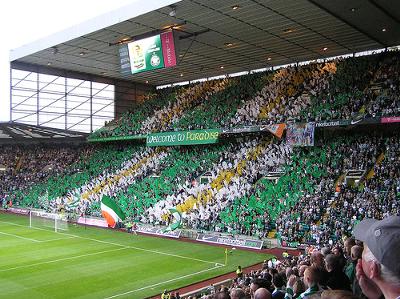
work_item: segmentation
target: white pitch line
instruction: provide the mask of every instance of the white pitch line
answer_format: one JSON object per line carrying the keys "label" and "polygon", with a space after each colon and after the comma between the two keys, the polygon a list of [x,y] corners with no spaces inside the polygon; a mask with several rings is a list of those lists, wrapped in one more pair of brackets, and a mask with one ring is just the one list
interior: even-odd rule
{"label": "white pitch line", "polygon": [[[96,242],[121,247],[129,247],[129,248],[141,251],[153,253],[168,256],[190,260],[197,261],[210,264],[214,264],[223,265],[212,261],[208,261],[191,257],[184,256],[153,250],[143,248],[134,246],[126,245],[124,245],[117,243],[90,238],[84,237],[77,235],[59,232],[49,231],[49,230],[33,227],[30,228],[40,230],[56,233],[62,235],[64,235],[82,239]],[[26,226],[17,224],[10,222],[8,222],[0,221],[0,223],[6,223],[12,225],[20,226],[26,228]]]}
{"label": "white pitch line", "polygon": [[189,277],[193,276],[206,272],[222,267],[222,266],[218,266],[220,265],[214,267],[189,274],[179,277],[168,280],[144,287],[137,289],[114,295],[103,299],[110,299],[118,297],[123,296],[136,292],[141,291],[146,289],[155,287],[161,285],[169,283],[175,281],[183,279]]}
{"label": "white pitch line", "polygon": [[[70,236],[73,238],[78,238],[87,240],[115,246],[122,247],[129,247],[129,248],[147,252],[155,253],[157,254],[171,256],[179,258],[186,259],[203,262],[205,263],[223,265],[223,264],[212,262],[214,261],[208,261],[200,259],[172,254],[143,248],[127,245],[123,245],[118,243],[101,240],[97,239],[84,237],[77,235],[66,233],[61,232],[57,232],[50,230],[34,227],[29,227],[32,229],[40,230],[44,231],[51,232],[58,234]],[[17,226],[24,227],[26,228],[26,226],[10,222],[0,221],[0,223],[4,223]]]}
{"label": "white pitch line", "polygon": [[40,243],[41,241],[34,239],[20,236],[13,234],[2,232],[0,232],[0,234],[8,236],[10,236],[21,239],[26,240],[33,242]]}
{"label": "white pitch line", "polygon": [[208,261],[200,259],[189,257],[174,254],[162,252],[160,251],[152,250],[139,247],[127,245],[124,245],[117,243],[106,241],[90,238],[80,236],[71,234],[63,233],[61,234],[65,235],[74,236],[74,237],[92,241],[121,247],[126,247],[137,250],[147,252],[163,255],[170,256],[178,258],[191,260],[211,264],[215,264],[215,262],[213,261]]}
{"label": "white pitch line", "polygon": [[58,238],[46,240],[38,241],[41,243],[45,243],[55,241],[63,240],[67,240],[75,238],[74,236],[69,236],[71,237],[62,238]]}
{"label": "white pitch line", "polygon": [[126,249],[128,249],[128,247],[124,248],[121,248],[115,249],[92,253],[75,256],[67,257],[49,261],[36,263],[27,265],[19,266],[14,267],[6,269],[0,269],[0,272],[5,272],[13,270],[28,268],[42,265],[54,263],[62,261],[71,260],[80,258],[85,257],[98,255],[110,252],[118,251]]}

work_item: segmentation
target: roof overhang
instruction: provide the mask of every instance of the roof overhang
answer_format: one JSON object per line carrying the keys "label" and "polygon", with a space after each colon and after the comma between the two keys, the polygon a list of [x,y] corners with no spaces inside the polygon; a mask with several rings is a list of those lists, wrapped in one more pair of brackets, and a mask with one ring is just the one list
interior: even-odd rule
{"label": "roof overhang", "polygon": [[[126,80],[157,85],[191,80],[316,59],[400,45],[400,1],[390,0],[273,0],[269,1],[253,0],[216,0],[144,1],[140,0],[126,7],[104,15],[49,37],[14,50],[11,54],[11,63],[37,65],[44,69],[61,69],[119,80]],[[123,75],[120,70],[119,46],[114,44],[126,37],[141,36],[167,27],[175,24],[184,24],[176,30],[181,33],[176,43],[178,62],[176,67],[131,75]],[[172,4],[176,9],[176,16],[170,14]]]}
{"label": "roof overhang", "polygon": [[48,127],[31,125],[13,122],[7,122],[3,123],[0,123],[0,145],[7,144],[18,144],[45,143],[82,143],[86,142],[88,134],[74,131],[57,129]]}
{"label": "roof overhang", "polygon": [[43,38],[31,43],[12,50],[10,52],[10,61],[14,61],[22,58],[67,42],[72,40],[81,38],[92,33],[118,24],[158,9],[165,6],[171,5],[181,0],[161,0],[157,1],[139,0],[131,4],[123,7],[71,27],[67,29]]}

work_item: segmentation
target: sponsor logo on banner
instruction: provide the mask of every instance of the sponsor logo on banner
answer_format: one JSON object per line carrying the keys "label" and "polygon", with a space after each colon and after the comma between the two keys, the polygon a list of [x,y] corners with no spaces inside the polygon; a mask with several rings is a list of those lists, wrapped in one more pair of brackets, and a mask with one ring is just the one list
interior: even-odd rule
{"label": "sponsor logo on banner", "polygon": [[44,211],[35,211],[35,214],[40,217],[44,218],[53,219],[57,219],[55,218],[59,219],[58,214],[49,213]]}
{"label": "sponsor logo on banner", "polygon": [[164,33],[161,34],[162,46],[162,50],[164,58],[164,63],[166,68],[172,67],[176,65],[176,57],[174,41],[173,33],[174,32],[171,31]]}
{"label": "sponsor logo on banner", "polygon": [[353,120],[351,124],[362,124],[362,125],[367,124],[376,124],[381,123],[381,118],[379,117],[375,117],[371,118],[365,118],[360,121],[358,121],[354,123],[353,122]]}
{"label": "sponsor logo on banner", "polygon": [[233,133],[237,133],[254,132],[260,130],[258,129],[260,128],[256,127],[251,126],[253,127],[248,127],[234,128],[231,130]]}
{"label": "sponsor logo on banner", "polygon": [[[130,63],[131,73],[133,74],[145,71],[153,70],[161,68],[164,68],[164,62],[162,44],[160,35],[157,35],[135,41],[132,42],[127,45]],[[120,50],[120,57],[122,56],[125,62],[125,50]]]}
{"label": "sponsor logo on banner", "polygon": [[381,119],[381,123],[396,123],[400,122],[400,117],[398,116],[396,117],[385,117]]}
{"label": "sponsor logo on banner", "polygon": [[121,45],[119,51],[121,70],[122,74],[127,75],[130,73],[132,74],[164,68],[174,67],[177,64],[174,40],[174,36],[172,31],[168,31],[157,35],[133,41],[125,45]]}
{"label": "sponsor logo on banner", "polygon": [[331,127],[345,126],[352,125],[356,125],[373,124],[378,123],[380,122],[379,118],[366,118],[362,119],[342,120],[327,121],[325,122],[316,122],[314,126],[318,128]]}
{"label": "sponsor logo on banner", "polygon": [[261,249],[263,245],[263,241],[259,240],[247,239],[237,238],[233,238],[222,236],[218,236],[200,233],[197,236],[196,240],[202,242],[218,244],[238,247],[256,249]]}
{"label": "sponsor logo on banner", "polygon": [[348,120],[334,120],[336,121],[320,122],[316,122],[315,127],[321,128],[322,127],[332,127],[341,126],[345,126],[350,124],[350,121]]}
{"label": "sponsor logo on banner", "polygon": [[16,208],[10,207],[12,208],[5,209],[1,209],[1,210],[13,213],[18,214],[26,215],[29,214],[29,209],[20,208]]}
{"label": "sponsor logo on banner", "polygon": [[79,217],[77,221],[78,224],[91,225],[89,226],[103,227],[107,228],[108,226],[108,225],[107,221],[103,219],[83,217]]}
{"label": "sponsor logo on banner", "polygon": [[286,247],[292,248],[296,248],[301,244],[298,242],[293,242],[281,241],[281,246]]}
{"label": "sponsor logo on banner", "polygon": [[149,134],[146,139],[147,146],[160,146],[183,145],[208,144],[218,142],[218,138],[221,130],[213,129],[208,130],[197,130],[191,131],[173,132],[169,132]]}
{"label": "sponsor logo on banner", "polygon": [[360,120],[351,120],[350,124],[353,125],[357,124],[363,121],[363,119],[358,119]]}
{"label": "sponsor logo on banner", "polygon": [[221,130],[221,133],[233,134],[240,133],[247,133],[256,132],[260,131],[260,127],[258,126],[246,126],[248,127],[244,127],[230,128],[229,129],[225,128]]}
{"label": "sponsor logo on banner", "polygon": [[181,234],[181,230],[177,230],[169,231],[165,230],[165,228],[160,228],[149,226],[140,226],[135,230],[140,233],[154,235],[167,237],[174,238],[178,239],[179,238]]}

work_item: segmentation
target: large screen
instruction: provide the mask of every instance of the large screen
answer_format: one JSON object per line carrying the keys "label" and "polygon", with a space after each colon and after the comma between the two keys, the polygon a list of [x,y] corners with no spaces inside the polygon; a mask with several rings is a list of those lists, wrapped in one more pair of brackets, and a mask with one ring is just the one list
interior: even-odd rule
{"label": "large screen", "polygon": [[120,48],[121,71],[125,74],[134,74],[146,71],[150,71],[155,69],[168,68],[176,65],[176,58],[174,40],[172,30],[164,33],[129,43]]}

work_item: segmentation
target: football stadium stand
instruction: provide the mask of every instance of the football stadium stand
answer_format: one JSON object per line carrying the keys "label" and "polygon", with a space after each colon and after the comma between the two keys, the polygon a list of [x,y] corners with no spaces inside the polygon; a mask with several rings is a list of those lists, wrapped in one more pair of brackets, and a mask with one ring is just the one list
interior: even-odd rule
{"label": "football stadium stand", "polygon": [[[41,127],[38,99],[37,124],[0,123],[0,207],[4,210],[14,207],[57,215],[68,215],[68,220],[113,218],[117,228],[130,231],[155,228],[158,235],[170,237],[175,233],[200,242],[222,236],[231,242],[250,240],[275,247],[302,251],[299,255],[284,254],[265,262],[255,270],[240,272],[217,290],[213,285],[202,288],[195,298],[268,298],[268,291],[275,298],[332,298],[398,298],[400,277],[397,256],[390,254],[390,261],[382,257],[383,246],[399,246],[400,182],[400,50],[388,48],[394,43],[381,41],[366,31],[351,27],[375,43],[386,45],[384,51],[357,55],[328,57],[323,54],[328,48],[309,55],[297,55],[310,62],[292,61],[280,53],[283,65],[250,72],[238,57],[250,61],[249,54],[232,54],[232,70],[246,72],[237,76],[219,76],[211,68],[222,70],[223,57],[209,52],[224,50],[202,37],[213,28],[183,22],[166,28],[170,30],[191,24],[193,32],[179,31],[179,39],[183,44],[192,41],[178,57],[193,56],[192,43],[203,43],[196,58],[213,61],[201,65],[192,60],[185,67],[193,78],[184,84],[168,84],[186,75],[156,67],[160,58],[149,57],[148,75],[139,76],[134,84],[123,77],[124,67],[111,68],[98,77],[98,69],[105,68],[101,63],[94,68],[90,62],[83,70],[75,60],[68,62],[75,67],[68,68],[63,60],[54,61],[66,74],[53,70],[60,79],[72,72],[79,82],[73,89],[80,89],[82,82],[90,82],[86,102],[59,114],[65,119],[64,128],[68,129],[68,117],[90,101],[91,115],[71,126],[90,125],[91,134]],[[124,106],[118,101],[113,119],[93,113],[96,95],[93,83],[97,79],[104,84],[99,93],[113,85],[121,99],[132,93],[136,99]],[[38,56],[16,54],[11,67],[31,72],[40,71],[43,65],[36,65],[43,54],[40,50]],[[360,227],[369,224],[367,217],[379,220],[373,234],[377,239],[384,232],[394,238],[370,243],[370,237],[361,238]],[[126,43],[150,37],[148,32],[124,40],[108,43],[108,47],[119,46],[121,63]],[[175,18],[176,6],[149,9],[148,13],[154,21],[156,12],[166,18]],[[219,1],[184,1],[182,6],[206,10]],[[309,0],[316,14],[333,8],[324,1]],[[289,35],[284,39],[299,51],[308,49],[309,45],[293,41]],[[368,278],[364,273],[366,266],[377,262],[380,267]],[[65,77],[64,101],[78,96],[70,91]],[[135,57],[130,68],[142,68],[147,60]],[[348,25],[342,16],[332,13],[337,26]],[[116,33],[123,22],[110,23],[107,30]],[[83,50],[87,38],[83,34],[76,41]],[[241,8],[228,1],[221,1],[233,11]],[[225,248],[225,262],[236,247]],[[375,50],[374,45],[353,47],[361,50]],[[250,1],[256,6],[268,8],[262,1]],[[385,9],[385,14],[398,23],[398,18]],[[93,131],[97,116],[103,126]],[[348,48],[352,42],[343,40],[338,45]],[[152,30],[163,40],[165,31]],[[168,69],[168,58],[163,56],[163,68]],[[223,48],[238,47],[236,43],[226,43]],[[377,9],[381,6],[376,1],[367,1]],[[252,42],[246,44],[254,50],[259,47]],[[54,56],[58,50],[59,45],[52,47]],[[100,112],[110,104],[95,108]],[[122,247],[146,251],[142,247]],[[353,233],[368,246],[354,239]],[[359,8],[347,8],[352,14]],[[275,54],[286,47],[282,43]],[[251,23],[243,22],[236,26],[246,26]],[[214,241],[220,245],[235,244]],[[216,269],[224,265],[215,262]],[[38,88],[37,97],[44,92]],[[197,81],[201,75],[207,79]],[[346,53],[338,50],[337,55]]]}
{"label": "football stadium stand", "polygon": [[[90,146],[62,149],[37,148],[24,151],[21,149],[10,154],[7,147],[3,148],[2,164],[8,169],[3,174],[6,187],[2,194],[18,204],[47,209],[72,211],[100,216],[100,200],[105,195],[115,198],[128,216],[145,223],[165,224],[169,209],[176,208],[183,214],[183,224],[192,228],[266,237],[274,229],[282,240],[290,242],[326,242],[332,237],[336,240],[353,226],[345,224],[332,232],[332,212],[337,213],[337,206],[341,201],[346,179],[334,186],[336,180],[350,170],[360,170],[362,174],[357,191],[345,191],[355,197],[364,192],[373,176],[373,162],[381,155],[395,155],[382,149],[383,137],[339,137],[316,140],[321,144],[310,149],[300,148],[295,150],[277,137],[254,137],[244,136],[235,140],[228,139],[220,145],[178,149],[168,148],[147,148],[140,145],[118,145]],[[333,121],[339,119],[363,119],[369,117],[396,115],[399,108],[398,52],[390,52],[376,55],[338,60],[324,63],[280,69],[276,71],[208,82],[161,92],[133,113],[127,113],[93,134],[95,137],[140,134],[169,130],[184,130],[298,121]],[[267,174],[276,171],[283,173],[276,182],[267,178]],[[207,182],[199,182],[200,176],[208,171],[210,176]],[[15,173],[21,173],[22,177],[8,178]],[[321,228],[317,234],[316,226]]]}
{"label": "football stadium stand", "polygon": [[[128,136],[153,132],[218,128],[230,128],[237,126],[271,124],[295,121],[324,121],[379,116],[393,116],[399,113],[399,105],[396,100],[399,57],[397,52],[355,58],[339,59],[324,63],[313,63],[303,66],[280,69],[276,71],[198,84],[178,91],[179,96],[175,97],[173,90],[168,97],[164,93],[154,98],[143,106],[136,108],[134,112],[129,112],[107,126],[93,133],[92,137]],[[391,73],[393,77],[382,78],[382,71],[386,74]],[[145,114],[155,110],[153,115],[143,118]],[[155,108],[164,105],[160,110]]]}

